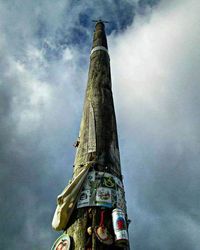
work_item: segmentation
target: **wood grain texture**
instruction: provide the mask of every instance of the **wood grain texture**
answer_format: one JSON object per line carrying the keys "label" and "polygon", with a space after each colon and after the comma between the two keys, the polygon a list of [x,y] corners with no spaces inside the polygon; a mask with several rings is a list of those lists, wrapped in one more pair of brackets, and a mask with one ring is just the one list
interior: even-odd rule
{"label": "wood grain texture", "polygon": [[[119,150],[118,141],[116,121],[111,86],[110,60],[107,52],[102,50],[96,50],[91,54],[87,86],[79,135],[80,141],[77,150],[74,165],[74,177],[78,174],[83,166],[88,162],[93,161],[95,166],[95,170],[109,172],[121,179],[121,174]],[[66,231],[71,237],[73,241],[73,245],[72,249],[81,250],[91,246],[91,249],[129,249],[127,248],[118,248],[114,245],[110,246],[101,243],[94,234],[94,230],[100,223],[100,212],[101,208],[97,207],[91,208],[80,208],[75,210],[71,218]],[[92,48],[99,46],[103,46],[107,49],[107,42],[103,22],[96,23]],[[106,208],[106,226],[113,234],[112,223],[111,209]],[[92,237],[87,232],[87,228],[91,226],[93,229]]]}

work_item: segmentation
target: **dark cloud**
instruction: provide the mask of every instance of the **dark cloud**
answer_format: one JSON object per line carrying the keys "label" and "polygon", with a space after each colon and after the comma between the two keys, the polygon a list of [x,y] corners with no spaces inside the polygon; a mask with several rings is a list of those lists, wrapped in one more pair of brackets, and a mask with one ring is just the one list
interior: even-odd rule
{"label": "dark cloud", "polygon": [[93,25],[91,19],[103,18],[112,21],[107,27],[111,57],[113,83],[119,130],[122,165],[126,189],[129,217],[133,220],[130,229],[130,237],[133,249],[161,250],[166,249],[198,249],[199,245],[198,230],[199,232],[199,187],[198,182],[200,175],[199,168],[199,83],[199,28],[194,24],[198,23],[197,12],[194,2],[184,1],[166,5],[165,1],[128,1],[87,1],[83,4],[79,1],[43,1],[19,1],[0,1],[1,30],[0,47],[0,71],[1,75],[0,86],[0,157],[0,174],[1,186],[0,209],[1,221],[0,230],[1,247],[7,249],[9,240],[9,248],[18,249],[49,249],[57,235],[51,228],[51,222],[57,196],[71,177],[74,154],[73,143],[78,133],[88,69],[89,51],[91,45]]}

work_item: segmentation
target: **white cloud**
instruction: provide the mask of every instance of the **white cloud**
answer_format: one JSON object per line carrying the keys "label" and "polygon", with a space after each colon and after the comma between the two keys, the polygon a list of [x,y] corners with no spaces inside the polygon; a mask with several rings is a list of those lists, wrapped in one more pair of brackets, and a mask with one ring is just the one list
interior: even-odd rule
{"label": "white cloud", "polygon": [[70,49],[68,48],[66,48],[63,52],[63,60],[65,61],[69,61],[73,59],[73,55]]}
{"label": "white cloud", "polygon": [[[158,9],[152,16],[148,22],[141,21],[139,16],[136,20],[136,23],[122,34],[110,37],[110,48],[113,79],[113,85],[116,97],[119,102],[118,107],[123,118],[132,110],[131,117],[137,122],[143,123],[145,118],[149,118],[151,123],[155,126],[153,119],[161,119],[157,125],[162,127],[167,122],[169,126],[173,126],[174,119],[178,116],[179,119],[185,119],[182,115],[182,110],[185,105],[183,114],[188,116],[190,111],[188,105],[195,93],[193,90],[200,76],[197,68],[200,63],[198,57],[199,51],[200,29],[197,24],[200,20],[198,13],[199,4],[194,1],[185,1],[180,3],[174,8]],[[127,127],[130,124],[126,123]]]}
{"label": "white cloud", "polygon": [[[182,210],[186,211],[183,216],[185,221],[190,221],[190,226],[196,230],[200,225],[191,219],[190,210],[198,211],[198,206],[194,205],[190,207],[188,203],[192,204],[199,195],[198,182],[200,171],[198,170],[200,145],[199,140],[199,129],[200,117],[199,110],[200,100],[199,96],[200,90],[199,82],[200,78],[200,61],[199,57],[200,45],[200,18],[199,14],[200,6],[199,1],[178,1],[167,5],[166,1],[162,4],[146,19],[140,16],[136,17],[134,24],[123,33],[117,35],[113,34],[109,37],[109,44],[111,60],[114,95],[116,107],[121,145],[122,168],[124,172],[127,191],[127,198],[129,209],[129,216],[136,220],[136,224],[132,223],[130,230],[134,230],[135,236],[131,236],[132,240],[136,242],[136,249],[144,249],[150,240],[149,237],[155,238],[158,233],[153,230],[149,231],[148,237],[142,236],[145,227],[153,227],[156,222],[161,239],[153,242],[149,249],[162,249],[163,242],[170,247],[175,247],[177,243],[168,237],[171,230],[175,230],[170,225],[170,221],[165,223],[169,231],[165,233],[161,222],[165,215],[170,216],[176,213],[175,221],[179,222],[179,216]],[[194,233],[175,231],[177,238],[187,234],[187,244],[194,239]],[[195,242],[192,249],[198,249],[199,242]],[[160,222],[155,218],[159,215],[162,217]],[[180,206],[180,211],[175,209]],[[142,220],[146,216],[148,220]],[[198,241],[197,236],[194,241]]]}
{"label": "white cloud", "polygon": [[[198,169],[199,161],[199,78],[199,58],[200,30],[199,4],[196,0],[178,1],[164,1],[146,16],[136,16],[135,22],[122,33],[112,34],[109,38],[114,95],[117,113],[121,151],[122,165],[129,208],[129,216],[133,221],[130,228],[131,238],[137,249],[161,249],[163,241],[167,246],[176,246],[171,237],[173,230],[176,237],[187,238],[187,244],[198,239],[195,232],[199,226],[199,219],[196,199],[200,174]],[[77,4],[70,8],[69,1],[50,2],[46,0],[28,2],[0,1],[1,30],[0,47],[1,92],[2,96],[0,110],[3,118],[0,132],[3,146],[2,165],[6,166],[0,177],[7,188],[7,183],[13,182],[15,193],[7,190],[3,194],[13,194],[11,203],[16,205],[21,201],[21,207],[16,212],[15,219],[20,225],[12,222],[8,223],[12,231],[16,224],[15,236],[17,240],[26,234],[26,240],[19,249],[36,248],[44,241],[50,245],[51,234],[49,228],[51,223],[49,209],[53,209],[56,196],[65,185],[71,174],[74,155],[73,142],[78,132],[87,74],[87,68],[84,59],[89,58],[88,45],[79,48],[67,43],[72,31],[70,29],[78,26],[80,12],[89,17],[100,16],[104,17],[112,16],[114,22],[120,23],[126,19],[128,5],[110,8],[103,2],[95,3],[95,9],[91,2]],[[190,230],[182,230],[174,227],[182,221]],[[22,206],[28,200],[31,200],[25,214]],[[91,36],[91,32],[85,26],[80,28]],[[35,239],[33,243],[32,236],[39,229],[40,237],[34,235]],[[10,207],[8,204],[4,214],[9,216]],[[135,14],[132,8],[129,15]],[[195,213],[196,223],[192,218]],[[30,222],[34,228],[29,228]],[[123,18],[118,15],[120,11]]]}

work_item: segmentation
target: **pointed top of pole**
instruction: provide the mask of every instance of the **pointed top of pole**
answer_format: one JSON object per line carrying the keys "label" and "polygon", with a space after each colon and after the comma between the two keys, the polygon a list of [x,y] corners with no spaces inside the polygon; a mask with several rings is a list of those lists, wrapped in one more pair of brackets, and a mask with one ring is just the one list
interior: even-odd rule
{"label": "pointed top of pole", "polygon": [[99,23],[100,22],[104,24],[105,23],[109,23],[109,21],[103,20],[101,18],[97,20],[92,20],[92,22]]}
{"label": "pointed top of pole", "polygon": [[104,23],[108,23],[108,21],[104,21],[100,19],[98,20],[91,20],[96,23],[95,28],[93,39],[93,44],[92,48],[99,46],[102,46],[106,48],[106,49],[108,48],[107,43],[106,35],[105,31],[105,27]]}

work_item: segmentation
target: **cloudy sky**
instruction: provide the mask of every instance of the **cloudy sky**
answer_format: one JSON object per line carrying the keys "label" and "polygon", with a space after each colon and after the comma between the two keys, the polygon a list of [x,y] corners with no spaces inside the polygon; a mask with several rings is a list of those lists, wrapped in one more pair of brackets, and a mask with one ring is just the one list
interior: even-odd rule
{"label": "cloudy sky", "polygon": [[0,241],[2,249],[41,250],[49,249],[59,234],[51,230],[51,222],[55,207],[56,197],[62,190],[71,176],[75,150],[72,146],[78,135],[87,77],[89,58],[94,25],[91,21],[100,17],[111,22],[106,25],[110,53],[113,87],[121,155],[122,168],[126,190],[129,217],[132,221],[130,228],[131,250],[198,250],[200,245],[200,165],[200,107],[200,2],[196,0],[111,0],[107,1],[37,0],[33,1],[13,0],[0,0],[0,173],[1,194],[0,199]]}

